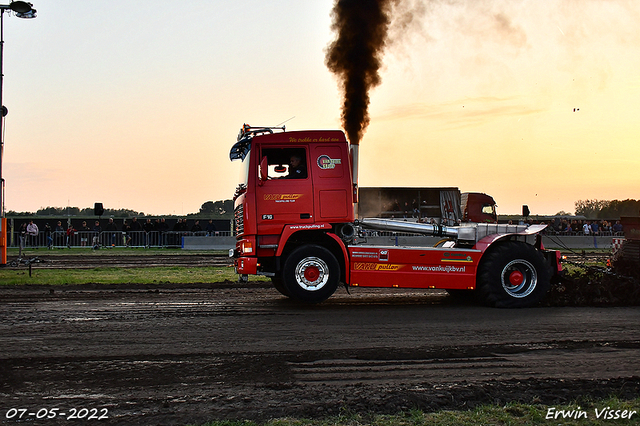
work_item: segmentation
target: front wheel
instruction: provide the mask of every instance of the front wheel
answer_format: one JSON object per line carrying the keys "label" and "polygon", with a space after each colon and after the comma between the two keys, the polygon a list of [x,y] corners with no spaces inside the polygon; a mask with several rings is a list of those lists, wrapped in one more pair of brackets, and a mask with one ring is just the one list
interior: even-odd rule
{"label": "front wheel", "polygon": [[316,245],[306,245],[297,248],[288,256],[285,262],[282,275],[284,287],[292,298],[309,303],[319,303],[329,298],[337,289],[340,279],[340,266],[335,256],[326,248]]}
{"label": "front wheel", "polygon": [[503,308],[519,308],[532,306],[541,301],[550,288],[550,271],[542,255],[531,245],[521,242],[510,241],[499,245],[487,253],[479,266],[477,278],[477,289],[484,300],[488,305]]}

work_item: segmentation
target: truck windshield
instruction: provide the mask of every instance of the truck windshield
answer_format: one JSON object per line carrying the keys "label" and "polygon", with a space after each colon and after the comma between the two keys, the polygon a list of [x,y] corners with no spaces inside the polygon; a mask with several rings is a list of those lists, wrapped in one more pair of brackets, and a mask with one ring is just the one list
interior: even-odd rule
{"label": "truck windshield", "polygon": [[485,214],[489,215],[494,218],[498,218],[497,217],[495,209],[495,206],[493,205],[488,204],[484,204],[482,208],[482,213]]}

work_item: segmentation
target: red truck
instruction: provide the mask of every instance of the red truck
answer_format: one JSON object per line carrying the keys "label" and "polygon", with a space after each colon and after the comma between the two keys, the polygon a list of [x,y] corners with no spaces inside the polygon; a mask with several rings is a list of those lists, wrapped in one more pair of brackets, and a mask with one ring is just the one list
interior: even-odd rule
{"label": "red truck", "polygon": [[[486,304],[497,307],[527,307],[538,303],[549,289],[551,280],[561,271],[559,252],[544,250],[538,233],[546,226],[501,225],[494,223],[467,223],[457,226],[418,223],[382,218],[356,218],[358,195],[357,174],[358,146],[349,144],[343,132],[338,130],[315,130],[286,132],[284,128],[252,127],[245,124],[230,152],[230,160],[243,160],[242,181],[236,189],[234,200],[236,247],[231,252],[239,276],[260,275],[270,277],[276,289],[290,298],[309,303],[319,303],[330,297],[341,283],[350,287],[381,287],[445,289],[451,292],[474,291]],[[366,236],[372,229],[443,237],[434,247],[367,245]]]}

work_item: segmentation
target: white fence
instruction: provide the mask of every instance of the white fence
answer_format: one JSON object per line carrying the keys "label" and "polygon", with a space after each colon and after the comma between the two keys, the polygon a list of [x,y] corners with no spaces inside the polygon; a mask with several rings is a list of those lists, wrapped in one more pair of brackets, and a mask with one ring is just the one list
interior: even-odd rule
{"label": "white fence", "polygon": [[89,248],[122,247],[167,248],[181,248],[183,243],[183,237],[205,236],[214,237],[227,237],[232,236],[231,231],[216,231],[211,233],[203,232],[170,231],[166,232],[152,231],[148,232],[140,231],[123,232],[119,231],[104,231],[100,232],[90,231],[77,231],[68,234],[64,231],[54,231],[50,233],[40,232],[37,236],[23,235],[15,231],[13,237],[8,239],[11,243],[10,247],[35,248],[58,248],[85,247]]}

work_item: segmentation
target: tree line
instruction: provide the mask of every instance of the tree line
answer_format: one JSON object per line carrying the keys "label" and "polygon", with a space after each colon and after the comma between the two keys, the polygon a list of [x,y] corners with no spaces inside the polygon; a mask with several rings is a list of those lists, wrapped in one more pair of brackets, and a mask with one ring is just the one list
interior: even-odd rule
{"label": "tree line", "polygon": [[[56,217],[67,216],[95,216],[94,208],[90,207],[85,208],[71,207],[48,207],[39,209],[35,212],[24,212],[8,211],[6,215],[8,217],[52,216]],[[218,201],[208,201],[202,204],[198,212],[185,215],[194,218],[202,217],[214,219],[233,219],[233,200],[220,200]],[[101,216],[122,218],[143,217],[148,216],[157,217],[158,215],[145,215],[145,213],[129,209],[113,209],[105,208]],[[171,217],[175,215],[159,215],[164,217]]]}
{"label": "tree line", "polygon": [[597,200],[579,200],[575,202],[575,214],[583,216],[589,219],[618,219],[622,216],[638,216],[640,213],[640,200],[626,199],[628,200]]}

